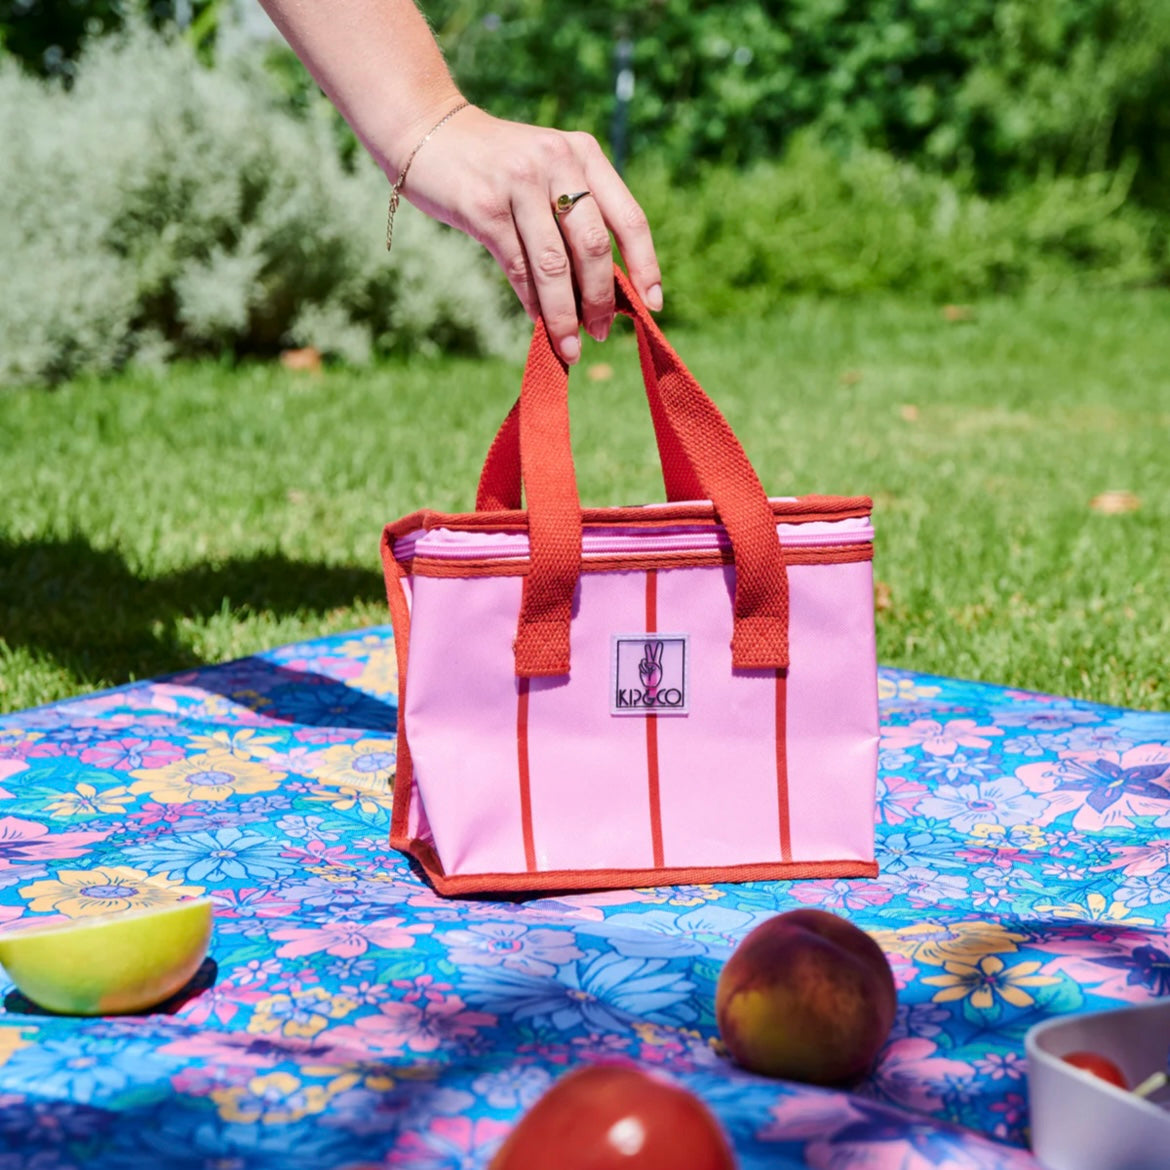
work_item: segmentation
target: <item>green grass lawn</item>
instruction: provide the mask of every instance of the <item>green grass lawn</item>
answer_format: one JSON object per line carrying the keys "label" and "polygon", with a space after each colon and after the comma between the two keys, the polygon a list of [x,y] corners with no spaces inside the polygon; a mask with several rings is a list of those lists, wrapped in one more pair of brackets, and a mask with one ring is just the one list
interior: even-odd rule
{"label": "green grass lawn", "polygon": [[[879,655],[882,663],[1143,708],[1170,709],[1170,292],[1088,293],[979,304],[967,321],[948,321],[938,308],[891,301],[796,304],[775,316],[671,333],[671,339],[735,426],[770,493],[870,493],[876,503]],[[269,366],[235,370],[209,365],[0,395],[0,710],[16,709],[309,636],[386,621],[377,547],[382,523],[421,506],[470,508],[485,446],[520,385],[518,365],[433,359],[313,376]],[[586,503],[613,504],[661,499],[631,333],[624,327],[606,346],[589,345],[573,382],[579,480]],[[1135,511],[1104,515],[1089,504],[1110,489],[1129,491],[1141,502]]]}

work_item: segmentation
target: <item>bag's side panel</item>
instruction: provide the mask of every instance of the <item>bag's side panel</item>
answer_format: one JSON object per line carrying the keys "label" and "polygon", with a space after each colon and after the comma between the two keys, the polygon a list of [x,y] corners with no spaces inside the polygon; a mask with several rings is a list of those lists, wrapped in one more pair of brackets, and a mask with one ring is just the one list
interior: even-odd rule
{"label": "bag's side panel", "polygon": [[577,589],[571,634],[572,670],[566,678],[531,679],[528,734],[534,847],[538,869],[580,870],[649,868],[654,864],[644,718],[610,715],[610,659],[612,634],[642,634],[645,620],[645,575],[641,570],[583,575]]}
{"label": "bag's side panel", "polygon": [[661,790],[663,861],[667,867],[728,866],[782,860],[780,786],[784,778],[777,776],[775,671],[760,669],[733,671],[731,663],[732,611],[735,571],[729,566],[664,570],[657,573],[657,621],[660,632],[689,634],[690,662],[687,682],[689,715],[657,717],[657,749]]}
{"label": "bag's side panel", "polygon": [[873,859],[875,790],[878,726],[877,682],[871,561],[828,565],[793,565],[789,567],[791,598],[791,662],[787,691],[789,798],[793,860]]}
{"label": "bag's side panel", "polygon": [[414,582],[411,622],[410,673],[404,708],[415,782],[438,853],[447,874],[523,872],[526,868],[517,751],[518,684],[514,672],[512,648],[523,577],[441,578],[417,577]]}
{"label": "bag's side panel", "polygon": [[406,848],[410,840],[425,833],[425,819],[414,783],[404,713],[406,682],[408,671],[412,580],[395,559],[389,529],[384,532],[381,548],[388,604],[393,630],[399,682],[399,701],[397,735],[397,761],[393,792],[393,806],[390,843],[397,848]]}

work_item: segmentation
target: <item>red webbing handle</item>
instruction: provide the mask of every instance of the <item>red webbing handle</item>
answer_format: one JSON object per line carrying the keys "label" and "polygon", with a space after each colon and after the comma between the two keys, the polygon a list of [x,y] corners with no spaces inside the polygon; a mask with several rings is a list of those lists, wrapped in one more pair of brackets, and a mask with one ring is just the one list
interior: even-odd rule
{"label": "red webbing handle", "polygon": [[[621,282],[627,279],[615,265],[618,294],[618,310],[634,320],[638,340],[640,360],[657,443],[667,500],[672,502],[707,498],[665,415],[648,337],[629,298],[636,295],[629,288],[623,301]],[[518,398],[498,430],[488,452],[479,480],[476,511],[521,510],[522,502],[519,414],[520,402]],[[650,320],[656,334],[666,340],[643,308],[642,314]]]}
{"label": "red webbing handle", "polygon": [[[634,320],[644,378],[667,485],[682,493],[671,498],[710,499],[731,541],[736,569],[732,662],[737,669],[786,668],[788,664],[788,581],[771,506],[750,461],[723,415],[679,359],[622,272],[615,266],[617,309]],[[523,677],[564,674],[570,669],[569,632],[573,596],[580,571],[582,523],[569,435],[568,369],[554,351],[542,321],[537,320],[519,399],[494,440],[481,477],[478,510],[519,507],[521,480],[528,504],[531,569],[525,578],[515,647],[516,673]]]}

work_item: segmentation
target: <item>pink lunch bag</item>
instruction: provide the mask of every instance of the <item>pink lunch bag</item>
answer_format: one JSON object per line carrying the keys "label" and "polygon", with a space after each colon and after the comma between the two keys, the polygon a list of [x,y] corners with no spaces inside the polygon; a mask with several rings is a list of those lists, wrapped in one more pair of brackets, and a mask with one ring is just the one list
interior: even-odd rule
{"label": "pink lunch bag", "polygon": [[873,876],[877,716],[870,499],[818,496],[769,499],[725,418],[683,365],[622,273],[614,268],[619,311],[633,318],[669,502],[640,507],[581,509],[570,448],[567,372],[538,321],[518,399],[488,452],[474,513],[416,512],[385,527],[382,549],[400,676],[399,747],[390,844],[415,857],[443,894],[600,888],[785,878]]}

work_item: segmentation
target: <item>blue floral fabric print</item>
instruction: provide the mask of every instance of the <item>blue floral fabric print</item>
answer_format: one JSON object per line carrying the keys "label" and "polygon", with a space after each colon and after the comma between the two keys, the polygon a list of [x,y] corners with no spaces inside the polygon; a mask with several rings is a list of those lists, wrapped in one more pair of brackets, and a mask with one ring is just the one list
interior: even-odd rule
{"label": "blue floral fabric print", "polygon": [[[467,1170],[484,1166],[516,1120],[566,1068],[610,1057],[656,1071],[703,1097],[728,1130],[743,1170],[784,1167],[991,1170],[1030,1167],[1024,1033],[1042,1018],[1170,996],[1170,718],[892,670],[881,671],[882,735],[878,805],[879,879],[675,887],[520,900],[442,899],[387,845],[394,769],[397,683],[391,631],[381,628],[279,649],[260,656],[122,688],[0,719],[0,931],[210,894],[217,913],[210,957],[190,987],[154,1013],[92,1020],[47,1016],[5,983],[0,1021],[0,1166],[61,1170],[305,1167]],[[900,1007],[893,1033],[871,1076],[850,1091],[832,1092],[755,1076],[730,1063],[719,1042],[712,1008],[718,971],[737,940],[769,915],[803,905],[845,914],[877,938],[895,969]]]}

